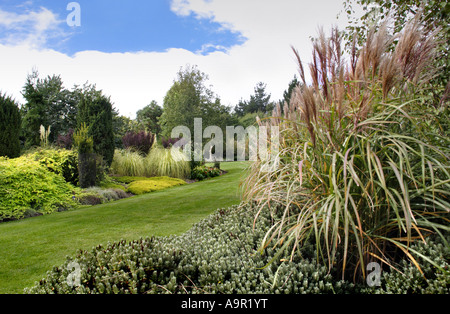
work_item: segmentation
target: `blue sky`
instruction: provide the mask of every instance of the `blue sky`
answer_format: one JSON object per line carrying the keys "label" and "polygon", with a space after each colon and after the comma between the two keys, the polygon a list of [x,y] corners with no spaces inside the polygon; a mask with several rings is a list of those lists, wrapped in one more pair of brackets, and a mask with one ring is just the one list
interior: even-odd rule
{"label": "blue sky", "polygon": [[343,29],[347,22],[336,18],[342,7],[342,0],[124,0],[79,0],[81,24],[78,28],[67,26],[66,18],[71,12],[66,9],[71,0],[0,0],[0,91],[10,95],[20,103],[24,102],[21,92],[27,76],[35,68],[42,77],[49,75],[60,75],[67,88],[86,83],[94,84],[111,98],[120,113],[133,118],[136,112],[155,100],[161,105],[180,68],[189,65],[195,65],[209,77],[208,84],[221,100],[222,104],[233,107],[242,99],[249,99],[259,81],[267,84],[267,90],[275,101],[279,100],[298,70],[291,46],[297,49],[306,63],[311,56],[311,37],[315,36],[319,27],[329,30],[334,24]]}
{"label": "blue sky", "polygon": [[74,10],[67,10],[68,1],[42,0],[28,1],[2,0],[0,6],[3,10],[20,14],[45,8],[57,14],[61,20],[61,29],[65,32],[64,41],[60,41],[62,36],[49,36],[45,47],[72,55],[79,51],[94,50],[110,53],[117,52],[154,51],[164,51],[170,48],[180,48],[195,52],[207,53],[217,50],[222,50],[245,41],[239,33],[224,29],[220,24],[207,19],[199,19],[192,15],[184,16],[176,15],[170,8],[170,1],[166,0],[149,1],[99,0],[80,0],[76,1],[80,6],[81,26],[70,27],[62,21]]}

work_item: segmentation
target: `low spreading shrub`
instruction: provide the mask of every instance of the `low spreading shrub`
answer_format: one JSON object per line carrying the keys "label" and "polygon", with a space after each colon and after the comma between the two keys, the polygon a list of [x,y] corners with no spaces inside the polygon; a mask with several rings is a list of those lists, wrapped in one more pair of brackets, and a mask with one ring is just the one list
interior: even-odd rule
{"label": "low spreading shrub", "polygon": [[[45,278],[26,289],[24,293],[51,294],[127,294],[170,293],[191,294],[212,293],[235,294],[317,294],[372,293],[375,292],[347,281],[337,280],[330,275],[326,267],[315,262],[315,246],[306,242],[302,248],[302,256],[298,255],[291,261],[284,259],[281,253],[270,246],[259,252],[259,244],[264,238],[266,228],[272,225],[272,216],[263,213],[258,221],[254,221],[255,209],[245,208],[241,211],[237,205],[231,208],[218,210],[181,236],[157,237],[137,240],[131,242],[121,241],[104,246],[100,245],[89,251],[79,251],[77,256],[68,258],[64,264],[48,272]],[[433,291],[448,293],[449,289],[444,285],[449,278],[448,271],[437,280],[430,278],[427,284],[434,287]],[[448,255],[449,247],[440,245],[438,249]],[[79,278],[73,275],[74,265],[79,266]],[[448,263],[441,259],[443,267],[448,267]]]}
{"label": "low spreading shrub", "polygon": [[126,198],[129,196],[125,191],[121,189],[109,188],[96,187],[92,187],[84,190],[76,196],[76,200],[82,205],[88,205],[90,206],[102,204]]}
{"label": "low spreading shrub", "polygon": [[113,180],[117,182],[125,184],[129,184],[135,181],[139,181],[151,179],[147,177],[143,177],[127,176],[122,176],[120,177],[113,177]]}
{"label": "low spreading shrub", "polygon": [[128,192],[129,192],[135,195],[139,195],[148,193],[165,189],[176,186],[184,185],[187,183],[183,180],[175,178],[163,177],[155,177],[153,178],[148,178],[145,180],[140,180],[131,182],[128,187]]}
{"label": "low spreading shrub", "polygon": [[221,170],[217,168],[210,167],[204,166],[199,166],[192,169],[190,178],[193,180],[200,180],[198,181],[204,180],[208,178],[212,178],[215,177],[220,176],[221,172]]}
{"label": "low spreading shrub", "polygon": [[17,219],[24,218],[27,211],[32,210],[40,214],[48,214],[56,211],[70,208],[75,205],[72,199],[74,191],[74,187],[65,181],[62,176],[48,170],[48,168],[39,162],[25,156],[20,158],[12,159],[0,158],[0,220]]}

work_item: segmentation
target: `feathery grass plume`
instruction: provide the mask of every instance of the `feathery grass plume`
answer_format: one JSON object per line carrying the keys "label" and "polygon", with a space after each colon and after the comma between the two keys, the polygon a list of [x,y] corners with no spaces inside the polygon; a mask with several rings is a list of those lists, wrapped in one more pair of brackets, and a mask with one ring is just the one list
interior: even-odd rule
{"label": "feathery grass plume", "polygon": [[148,175],[148,174],[144,160],[145,160],[143,156],[138,152],[130,149],[125,149],[123,150],[116,150],[110,170],[113,174],[121,176],[144,177]]}
{"label": "feathery grass plume", "polygon": [[295,88],[288,110],[284,110],[284,118],[266,119],[265,123],[280,123],[280,166],[271,172],[263,171],[263,162],[259,160],[253,163],[243,184],[243,195],[246,202],[258,207],[255,221],[263,211],[271,211],[274,221],[262,244],[262,249],[271,246],[278,247],[280,254],[290,249],[291,258],[301,253],[302,244],[312,240],[317,246],[317,259],[325,263],[333,274],[362,281],[366,275],[366,265],[373,261],[392,268],[404,257],[415,263],[414,251],[409,246],[414,241],[425,241],[431,233],[443,234],[449,232],[450,192],[450,148],[446,145],[434,145],[432,138],[438,136],[429,110],[420,97],[422,90],[434,69],[429,68],[435,52],[435,35],[425,31],[416,17],[398,34],[389,34],[386,23],[381,24],[378,31],[371,31],[363,48],[350,56],[349,64],[344,65],[339,34],[334,28],[329,39],[321,32],[313,48],[313,59],[309,66],[312,84],[308,86],[299,53],[294,49],[304,86]]}
{"label": "feathery grass plume", "polygon": [[187,157],[182,150],[174,148],[170,149],[166,149],[158,147],[154,147],[149,154],[145,159],[145,164],[147,172],[152,176],[160,177],[164,177],[164,176],[173,178],[186,179],[190,176],[190,164]]}

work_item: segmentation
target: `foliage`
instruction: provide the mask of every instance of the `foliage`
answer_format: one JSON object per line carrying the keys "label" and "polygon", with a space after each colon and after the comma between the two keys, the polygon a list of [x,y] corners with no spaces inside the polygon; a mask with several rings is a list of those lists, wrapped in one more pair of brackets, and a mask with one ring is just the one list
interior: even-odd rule
{"label": "foliage", "polygon": [[189,177],[191,168],[187,157],[184,152],[179,149],[174,148],[172,149],[167,149],[156,147],[151,150],[149,154],[145,160],[146,166],[149,176],[155,176],[159,177],[164,176],[175,178],[185,179]]}
{"label": "foliage", "polygon": [[450,281],[449,268],[450,252],[448,242],[448,235],[444,240],[439,237],[435,237],[428,239],[426,244],[422,242],[413,244],[413,249],[417,254],[417,260],[420,265],[421,271],[411,263],[406,260],[401,261],[400,266],[400,271],[384,271],[380,280],[380,287],[364,288],[361,293],[388,294],[425,294],[429,295],[434,294],[449,294],[450,290],[449,279]]}
{"label": "foliage", "polygon": [[84,122],[73,136],[74,145],[77,149],[77,151],[81,154],[88,154],[93,152],[93,148],[94,142],[92,136],[89,135],[89,129],[85,123]]}
{"label": "foliage", "polygon": [[60,76],[55,75],[40,79],[37,71],[35,69],[28,77],[22,93],[26,101],[25,105],[22,108],[23,123],[22,134],[25,139],[25,147],[29,148],[40,145],[39,131],[40,125],[51,126],[52,132],[49,136],[48,143],[54,143],[60,134],[66,134],[69,130],[76,128],[76,121],[78,97],[77,93],[68,90],[63,86],[63,82]]}
{"label": "foliage", "polygon": [[47,130],[42,124],[40,127],[40,139],[41,147],[48,148],[50,144],[49,141],[49,137],[51,133],[51,126],[48,126]]}
{"label": "foliage", "polygon": [[148,132],[158,135],[161,133],[161,128],[159,124],[159,120],[163,113],[163,109],[158,105],[156,101],[152,101],[149,105],[140,110],[136,114],[136,121],[140,128]]}
{"label": "foliage", "polygon": [[279,166],[268,172],[265,161],[255,161],[245,183],[245,200],[255,202],[260,211],[281,212],[280,217],[268,231],[262,247],[278,245],[280,251],[292,244],[292,258],[297,248],[312,238],[317,246],[317,258],[333,272],[363,280],[367,264],[373,261],[381,261],[393,267],[403,258],[409,258],[415,263],[410,245],[412,241],[426,237],[430,232],[448,230],[448,215],[450,208],[449,146],[438,145],[449,142],[433,131],[436,127],[433,115],[434,109],[421,99],[421,90],[434,72],[432,65],[436,44],[434,35],[425,31],[414,18],[398,36],[398,42],[392,52],[389,48],[394,39],[387,32],[387,24],[382,24],[377,32],[371,32],[359,54],[353,53],[347,68],[343,62],[341,39],[338,30],[333,30],[329,39],[322,33],[314,43],[313,61],[310,65],[312,86],[307,85],[303,65],[297,53],[303,87],[298,87],[283,117],[279,108],[274,113],[274,118],[267,121],[268,127],[274,126],[280,128]]}
{"label": "foliage", "polygon": [[[278,256],[277,251],[269,247],[262,254],[258,254],[258,243],[263,240],[266,228],[271,226],[272,218],[266,211],[259,220],[254,221],[255,210],[251,207],[241,208],[235,206],[227,209],[220,209],[180,236],[158,237],[137,240],[132,242],[122,241],[104,246],[100,245],[89,251],[79,251],[76,256],[68,257],[63,265],[56,267],[32,287],[25,289],[25,293],[55,294],[181,294],[319,294],[372,293],[360,286],[335,279],[327,272],[327,268],[314,261],[314,245],[306,244],[302,249],[302,256],[296,255],[295,260],[291,262]],[[70,263],[77,263],[80,268],[80,285],[69,285],[67,280],[71,272]],[[444,289],[446,284],[440,280],[429,282]],[[437,289],[441,294],[447,290]]]}
{"label": "foliage", "polygon": [[75,205],[72,200],[74,187],[64,181],[63,177],[50,171],[40,163],[29,157],[21,157],[14,159],[0,158],[0,220],[11,219],[18,219],[23,218],[25,213],[30,209],[42,214],[48,214],[60,210],[70,208]]}
{"label": "foliage", "polygon": [[75,186],[77,186],[79,178],[78,171],[78,155],[75,151],[63,149],[45,149],[39,148],[34,151],[27,154],[27,158],[37,161],[44,166],[50,171],[62,176],[66,182],[70,183]]}
{"label": "foliage", "polygon": [[123,138],[126,134],[127,133],[131,131],[137,131],[139,128],[138,124],[136,121],[124,116],[119,115],[119,113],[115,110],[113,110],[113,127],[114,139],[115,147],[118,149],[124,149],[122,140]]}
{"label": "foliage", "polygon": [[[179,138],[170,138],[162,137],[161,140],[161,146],[162,144],[163,148],[168,149],[172,148],[175,144],[181,141],[181,143],[185,142],[181,139]],[[179,145],[180,147],[184,145]]]}
{"label": "foliage", "polygon": [[121,188],[115,188],[95,187],[91,187],[84,190],[76,195],[76,200],[82,205],[88,205],[92,206],[106,203],[123,199],[128,197],[127,193]]}
{"label": "foliage", "polygon": [[59,135],[56,142],[56,146],[64,149],[71,150],[73,146],[74,129],[69,129],[66,135]]}
{"label": "foliage", "polygon": [[140,180],[131,182],[128,187],[128,192],[129,192],[135,195],[139,195],[146,194],[151,192],[158,191],[172,187],[177,186],[184,185],[187,183],[183,180],[175,178],[163,177],[153,177],[145,180]]}
{"label": "foliage", "polygon": [[129,149],[123,150],[116,150],[113,161],[110,168],[110,172],[115,175],[122,176],[139,176],[143,177],[147,176],[148,171],[147,170],[144,157],[140,153],[133,151]]}
{"label": "foliage", "polygon": [[270,113],[274,107],[273,103],[270,101],[271,95],[266,92],[267,85],[260,81],[254,88],[254,95],[251,95],[249,101],[245,101],[241,100],[238,105],[234,108],[236,114],[240,117],[253,113],[260,112],[264,114]]}
{"label": "foliage", "polygon": [[[448,22],[448,16],[450,12],[450,5],[447,1],[435,0],[401,0],[397,1],[383,0],[344,0],[343,5],[343,11],[346,13],[349,20],[349,25],[343,34],[350,44],[354,40],[362,44],[367,37],[370,29],[375,26],[381,21],[389,18],[391,22],[391,28],[395,34],[400,32],[406,23],[417,16],[417,13],[421,13],[420,18],[421,24],[430,31],[439,30],[438,37],[437,56],[433,61],[434,67],[440,69],[438,73],[431,79],[431,86],[427,91],[426,95],[432,98],[435,103],[440,103],[448,102],[448,98],[450,93],[450,84],[448,80],[450,76],[450,60],[449,56],[450,30],[450,25]],[[362,16],[357,16],[353,7],[355,3],[364,9]]]}
{"label": "foliage", "polygon": [[113,180],[117,182],[125,184],[129,184],[136,181],[141,181],[150,179],[152,179],[148,177],[130,176],[121,176],[117,177],[113,177]]}
{"label": "foliage", "polygon": [[191,174],[190,179],[199,181],[204,180],[208,178],[211,178],[215,177],[220,176],[221,172],[221,170],[217,168],[215,168],[204,166],[198,166],[191,171]]}
{"label": "foliage", "polygon": [[114,156],[115,146],[113,128],[113,107],[110,98],[103,95],[101,91],[97,91],[94,86],[86,86],[82,89],[77,91],[79,95],[80,101],[78,105],[78,111],[77,122],[79,127],[85,124],[89,126],[89,134],[93,139],[93,149],[95,153],[102,156],[108,168],[111,164]]}
{"label": "foliage", "polygon": [[0,93],[0,156],[12,158],[19,157],[20,155],[20,141],[19,136],[21,128],[21,118],[18,106],[12,98]]}
{"label": "foliage", "polygon": [[133,150],[138,152],[145,156],[149,153],[155,141],[155,135],[149,132],[143,131],[138,132],[129,132],[122,138],[123,146],[126,149]]}

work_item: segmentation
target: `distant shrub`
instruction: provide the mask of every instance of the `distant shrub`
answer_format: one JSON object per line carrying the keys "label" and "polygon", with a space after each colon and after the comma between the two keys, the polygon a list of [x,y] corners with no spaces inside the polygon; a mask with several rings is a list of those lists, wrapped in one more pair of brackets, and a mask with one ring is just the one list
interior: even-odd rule
{"label": "distant shrub", "polygon": [[56,144],[58,147],[69,150],[72,149],[73,145],[73,140],[74,130],[72,129],[70,129],[66,135],[59,135],[57,139]]}
{"label": "distant shrub", "polygon": [[121,189],[109,188],[96,187],[92,187],[84,190],[76,196],[76,200],[82,205],[90,205],[90,206],[102,204],[115,201],[129,197],[125,191]]}
{"label": "distant shrub", "polygon": [[171,187],[183,185],[187,183],[180,179],[175,178],[163,177],[153,177],[155,178],[150,178],[146,180],[137,181],[133,181],[128,187],[128,191],[133,194],[138,195],[149,193],[151,192],[163,190]]}
{"label": "distant shrub", "polygon": [[204,180],[208,178],[212,178],[215,177],[220,176],[221,172],[221,170],[217,168],[210,167],[204,166],[198,166],[191,171],[191,177],[189,177],[193,180],[200,180],[198,181]]}
{"label": "distant shrub", "polygon": [[147,155],[152,147],[155,140],[155,135],[149,132],[142,131],[140,132],[129,132],[122,138],[123,146],[127,149],[133,150],[138,152],[143,155]]}
{"label": "distant shrub", "polygon": [[62,176],[52,172],[39,162],[27,157],[20,157],[15,159],[10,159],[0,158],[0,220],[11,219],[20,219],[24,217],[26,212],[31,209],[40,214],[48,214],[56,211],[73,207],[75,204],[72,199],[74,187],[65,181]]}
{"label": "distant shrub", "polygon": [[123,191],[126,191],[126,187],[124,185],[112,182],[101,182],[99,186],[104,189],[119,189]]}
{"label": "distant shrub", "polygon": [[161,143],[164,148],[168,149],[172,147],[173,147],[176,143],[178,147],[182,147],[187,144],[187,141],[185,139],[177,138],[167,138],[163,137],[161,140]]}

